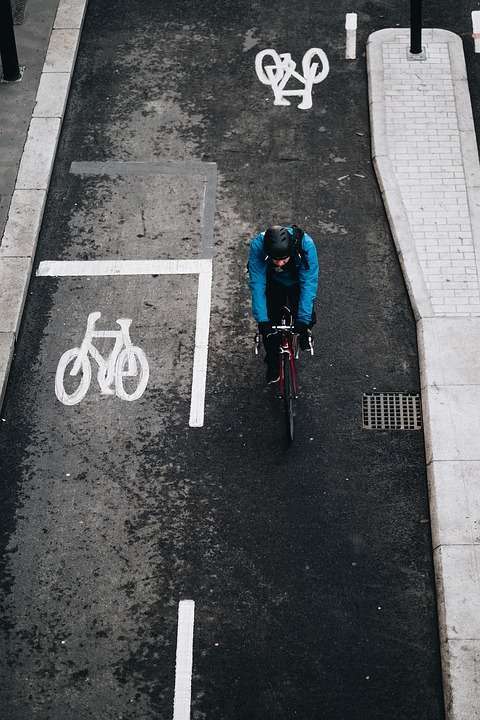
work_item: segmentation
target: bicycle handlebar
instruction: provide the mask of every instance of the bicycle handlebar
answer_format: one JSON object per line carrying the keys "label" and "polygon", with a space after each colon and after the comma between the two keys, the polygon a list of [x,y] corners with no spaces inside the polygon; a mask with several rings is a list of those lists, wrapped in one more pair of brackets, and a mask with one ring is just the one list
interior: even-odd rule
{"label": "bicycle handlebar", "polygon": [[[290,331],[296,335],[299,333],[294,333],[294,326],[292,325],[289,326],[283,325],[280,326],[272,326],[272,330],[276,331],[281,330],[286,331]],[[255,350],[255,354],[258,355],[258,347],[260,343],[260,333],[256,333],[254,340]],[[314,354],[314,348],[311,333],[309,339],[309,346],[308,350],[313,357]]]}

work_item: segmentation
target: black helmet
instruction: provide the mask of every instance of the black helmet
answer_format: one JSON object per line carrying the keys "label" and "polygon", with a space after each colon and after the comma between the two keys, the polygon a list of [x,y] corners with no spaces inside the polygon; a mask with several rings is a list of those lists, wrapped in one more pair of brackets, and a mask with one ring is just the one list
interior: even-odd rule
{"label": "black helmet", "polygon": [[274,259],[278,259],[279,260],[290,256],[292,252],[293,239],[290,233],[286,227],[276,225],[268,228],[265,233],[264,238],[264,249],[267,255]]}

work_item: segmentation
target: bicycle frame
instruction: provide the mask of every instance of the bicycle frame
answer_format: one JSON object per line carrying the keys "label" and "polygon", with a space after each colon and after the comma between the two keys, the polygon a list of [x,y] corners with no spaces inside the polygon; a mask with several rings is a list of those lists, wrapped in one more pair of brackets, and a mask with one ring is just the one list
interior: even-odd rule
{"label": "bicycle frame", "polygon": [[298,397],[298,387],[296,365],[295,361],[298,357],[298,335],[294,334],[292,326],[277,326],[276,328],[281,334],[279,358],[279,372],[280,376],[279,385],[279,395],[283,398],[285,394],[285,377],[283,356],[287,355],[290,368],[295,398]]}
{"label": "bicycle frame", "polygon": [[[80,351],[74,363],[70,372],[71,377],[77,375],[80,370],[83,358],[89,354],[97,363],[99,367],[97,377],[101,390],[106,394],[111,393],[110,385],[112,384],[115,370],[115,361],[124,345],[126,349],[133,348],[129,334],[129,328],[132,320],[123,318],[116,321],[121,330],[95,330],[95,323],[101,316],[101,312],[94,312],[89,315],[87,321],[87,328],[80,347]],[[95,337],[102,338],[110,338],[115,339],[115,344],[107,360],[103,357],[93,344],[92,341]],[[129,357],[128,366],[128,374],[134,375],[136,371],[135,361],[133,357]]]}

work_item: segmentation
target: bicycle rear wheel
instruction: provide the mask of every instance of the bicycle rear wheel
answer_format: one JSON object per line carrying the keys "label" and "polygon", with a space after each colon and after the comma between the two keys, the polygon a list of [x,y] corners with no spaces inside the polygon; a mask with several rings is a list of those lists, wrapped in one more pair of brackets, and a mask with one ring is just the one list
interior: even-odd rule
{"label": "bicycle rear wheel", "polygon": [[286,352],[283,356],[284,391],[284,404],[287,438],[290,443],[294,440],[295,408],[295,390],[291,373],[290,358]]}

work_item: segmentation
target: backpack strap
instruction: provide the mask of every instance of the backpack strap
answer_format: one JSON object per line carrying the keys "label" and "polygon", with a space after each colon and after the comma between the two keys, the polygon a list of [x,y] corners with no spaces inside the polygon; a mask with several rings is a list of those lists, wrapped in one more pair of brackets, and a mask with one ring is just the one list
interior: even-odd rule
{"label": "backpack strap", "polygon": [[301,228],[294,224],[291,225],[293,232],[294,248],[297,254],[299,255],[307,270],[309,270],[309,264],[307,255],[303,247],[303,238],[305,233]]}

